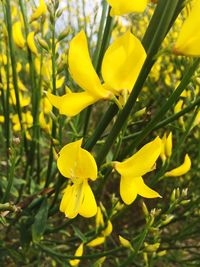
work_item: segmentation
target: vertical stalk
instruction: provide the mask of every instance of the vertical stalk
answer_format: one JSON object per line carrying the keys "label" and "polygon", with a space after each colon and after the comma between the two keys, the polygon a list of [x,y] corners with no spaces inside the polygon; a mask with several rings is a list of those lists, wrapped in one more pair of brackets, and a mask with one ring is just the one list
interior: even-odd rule
{"label": "vertical stalk", "polygon": [[[103,6],[100,24],[100,28],[99,30],[97,44],[96,49],[94,55],[94,66],[98,74],[100,73],[101,65],[102,64],[103,56],[108,45],[111,37],[111,35],[113,24],[113,19],[110,15],[110,8],[107,8],[107,4],[104,0],[103,2]],[[86,135],[90,117],[92,109],[92,107],[88,107],[86,111],[85,122],[84,127],[84,131],[83,135],[85,136]],[[107,16],[104,31],[103,30],[104,23],[105,19],[106,9],[107,11]]]}
{"label": "vertical stalk", "polygon": [[12,20],[11,13],[10,0],[7,0],[5,3],[6,14],[6,18],[8,33],[8,39],[10,52],[11,64],[12,70],[13,82],[16,100],[16,104],[17,112],[20,124],[23,134],[25,150],[27,155],[28,155],[28,151],[27,142],[23,125],[22,118],[21,108],[19,95],[18,80],[16,68],[16,64],[15,51],[13,42],[12,31]]}
{"label": "vertical stalk", "polygon": [[156,30],[152,39],[153,39],[148,51],[147,58],[145,62],[138,78],[132,91],[126,104],[121,112],[118,117],[104,145],[97,156],[97,161],[99,165],[103,162],[106,156],[117,137],[123,126],[126,122],[134,106],[138,96],[142,89],[144,83],[153,65],[155,60],[155,56],[168,30],[179,2],[178,0],[171,1],[171,0],[165,1],[167,0],[161,0],[158,4],[158,9],[160,5],[164,6],[163,11],[162,9],[162,14],[158,23]]}
{"label": "vertical stalk", "polygon": [[[53,89],[52,93],[55,94],[56,94],[56,49],[55,30],[55,12],[56,14],[55,5],[54,7],[53,14],[51,14],[52,16],[52,53],[52,85]],[[46,188],[49,184],[51,179],[52,166],[53,160],[53,144],[51,140],[51,142],[49,154],[49,159],[48,163],[47,176],[45,186]],[[52,127],[52,131],[51,135],[52,137],[52,141],[56,136],[56,125],[54,121],[53,120]],[[53,113],[56,113],[56,110],[53,106]]]}

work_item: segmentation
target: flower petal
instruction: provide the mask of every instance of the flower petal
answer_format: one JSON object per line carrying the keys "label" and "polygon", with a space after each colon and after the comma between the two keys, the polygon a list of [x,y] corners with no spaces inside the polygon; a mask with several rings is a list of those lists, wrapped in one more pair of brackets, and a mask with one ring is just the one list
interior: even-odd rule
{"label": "flower petal", "polygon": [[133,1],[127,0],[107,0],[111,7],[112,7],[111,12],[111,16],[120,15],[122,15],[134,12],[143,12],[145,9],[147,5],[147,0],[131,0]]}
{"label": "flower petal", "polygon": [[75,142],[70,143],[63,147],[60,152],[60,155],[57,161],[57,166],[61,174],[66,177],[72,179],[75,184],[77,179],[77,183],[79,183],[81,179],[88,178],[92,178],[90,179],[95,180],[97,177],[97,166],[95,161],[92,155],[87,151],[82,148],[81,149],[82,140],[82,139]]}
{"label": "flower petal", "polygon": [[134,181],[134,178],[133,178],[122,176],[120,182],[120,195],[125,204],[129,205],[135,200],[137,196],[137,192]]}
{"label": "flower petal", "polygon": [[[83,255],[83,244],[81,244],[77,249],[75,253],[75,256],[79,256],[79,257]],[[70,260],[69,262],[71,266],[78,266],[78,265],[80,261],[80,259],[73,259],[75,260]]]}
{"label": "flower petal", "polygon": [[137,189],[137,193],[141,196],[147,198],[154,198],[161,197],[157,192],[153,190],[145,184],[142,178],[143,177],[136,177],[138,178],[133,178],[135,185],[135,186]]}
{"label": "flower petal", "polygon": [[71,219],[76,217],[79,212],[80,206],[83,200],[84,192],[84,188],[83,183],[79,184],[73,184],[72,186],[68,186],[66,190],[65,191],[62,201],[61,200],[60,210],[64,212],[66,216],[66,217],[71,218]]}
{"label": "flower petal", "polygon": [[50,93],[47,93],[47,96],[52,105],[58,109],[59,109],[59,113],[70,117],[74,116],[78,114],[84,109],[99,100],[97,98],[92,96],[86,92],[82,92],[80,93],[69,93],[62,96],[57,96]]}
{"label": "flower petal", "polygon": [[190,158],[188,154],[186,154],[184,160],[183,164],[176,168],[166,173],[165,172],[165,176],[174,176],[172,177],[180,176],[185,174],[190,170],[191,166],[191,162]]}
{"label": "flower petal", "polygon": [[188,17],[185,21],[180,32],[179,36],[174,48],[174,52],[180,54],[182,54],[190,56],[199,56],[200,54],[200,33],[199,29],[200,21],[200,15],[199,17],[200,11],[200,0],[195,0],[197,1],[191,1],[194,3],[191,11]]}
{"label": "flower petal", "polygon": [[122,176],[131,177],[138,177],[143,175],[151,171],[155,163],[161,152],[162,144],[162,140],[158,137],[157,137],[152,141],[145,145],[136,153],[134,155],[123,162],[122,163],[118,162],[115,164],[115,168]]}
{"label": "flower petal", "polygon": [[87,218],[95,216],[97,212],[97,206],[95,198],[93,193],[87,181],[84,181],[84,195],[82,204],[79,210],[79,214],[82,216]]}
{"label": "flower petal", "polygon": [[102,64],[102,75],[105,82],[109,86],[115,91],[119,92],[126,89],[130,92],[132,89],[139,74],[144,62],[146,58],[146,53],[140,41],[129,31],[123,35],[115,40],[110,46],[107,50],[104,56]]}
{"label": "flower petal", "polygon": [[98,237],[88,243],[87,246],[91,247],[95,247],[100,245],[104,243],[105,241],[105,237],[103,236],[99,236],[101,237]]}
{"label": "flower petal", "polygon": [[73,78],[78,85],[91,95],[95,97],[102,98],[107,98],[108,94],[108,92],[102,87],[101,82],[92,64],[88,49],[87,39],[85,34],[84,31],[82,31],[76,35],[72,40],[70,43],[69,54],[69,70]]}

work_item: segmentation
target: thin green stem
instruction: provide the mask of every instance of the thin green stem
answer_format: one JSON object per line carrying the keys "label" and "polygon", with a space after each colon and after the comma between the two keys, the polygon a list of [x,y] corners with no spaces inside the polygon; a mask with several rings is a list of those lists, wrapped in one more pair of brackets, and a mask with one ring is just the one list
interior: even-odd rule
{"label": "thin green stem", "polygon": [[174,91],[166,102],[159,110],[156,115],[149,123],[145,128],[140,134],[129,147],[129,151],[135,150],[134,149],[135,147],[142,142],[142,140],[155,128],[153,127],[157,127],[157,122],[158,124],[160,120],[166,113],[176,102],[183,91],[189,83],[191,78],[193,75],[200,62],[200,59],[196,59],[194,62],[186,72],[184,76],[176,90]]}
{"label": "thin green stem", "polygon": [[10,162],[11,166],[9,168],[8,180],[6,190],[4,195],[3,198],[2,202],[4,203],[8,201],[11,189],[12,189],[12,187],[14,179],[14,174],[16,163],[16,153],[14,149],[12,151],[13,155],[11,157]]}
{"label": "thin green stem", "polygon": [[[53,14],[52,29],[52,89],[53,87],[52,93],[55,94],[56,94],[56,48],[55,23],[56,15],[55,17],[56,11],[54,6]],[[51,176],[53,160],[53,143],[51,142],[49,154],[49,159],[48,163],[47,176],[46,180],[45,187],[49,187],[48,186],[51,180]],[[56,138],[56,125],[54,121],[52,123],[52,134],[51,132],[52,139]],[[54,115],[56,113],[56,109],[54,108],[53,107],[53,111]]]}

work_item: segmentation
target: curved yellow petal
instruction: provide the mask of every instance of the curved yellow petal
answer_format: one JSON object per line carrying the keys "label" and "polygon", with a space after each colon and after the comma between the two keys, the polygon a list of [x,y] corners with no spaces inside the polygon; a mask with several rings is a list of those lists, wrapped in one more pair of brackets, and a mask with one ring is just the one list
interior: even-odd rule
{"label": "curved yellow petal", "polygon": [[[75,253],[75,256],[79,256],[79,257],[83,255],[83,247],[84,247],[82,243],[77,249]],[[73,259],[75,260],[70,260],[69,262],[71,266],[77,266],[79,264],[80,260],[81,259]]]}
{"label": "curved yellow petal", "polygon": [[120,195],[122,199],[125,204],[129,205],[136,199],[137,195],[137,190],[135,186],[134,179],[135,178],[133,178],[122,176],[120,182]]}
{"label": "curved yellow petal", "polygon": [[94,97],[86,92],[83,92],[79,93],[69,93],[62,96],[57,96],[50,93],[47,93],[47,96],[52,105],[58,109],[60,114],[65,115],[71,117],[76,115],[80,113],[82,110],[98,101],[99,99],[95,97]]}
{"label": "curved yellow petal", "polygon": [[174,176],[172,177],[180,176],[185,174],[190,170],[191,166],[191,162],[190,158],[188,154],[186,154],[184,160],[183,164],[176,168],[170,171],[165,173],[165,176]]}
{"label": "curved yellow petal", "polygon": [[40,0],[39,6],[38,6],[34,12],[31,17],[31,21],[33,21],[37,19],[41,16],[46,14],[47,10],[47,8],[44,0]]}
{"label": "curved yellow petal", "polygon": [[102,231],[101,234],[106,237],[110,235],[111,234],[113,230],[113,226],[110,220],[108,220],[107,227],[106,226],[105,230]]}
{"label": "curved yellow petal", "polygon": [[30,51],[36,55],[38,54],[37,47],[36,48],[34,37],[35,33],[33,31],[29,33],[27,37],[27,43],[30,50]]}
{"label": "curved yellow petal", "polygon": [[80,207],[79,212],[80,215],[87,218],[95,216],[97,212],[97,206],[95,198],[93,193],[87,181],[88,180],[84,181],[84,194],[83,201]]}
{"label": "curved yellow petal", "polygon": [[82,148],[81,149],[82,140],[83,139],[76,141],[68,144],[62,148],[59,154],[61,154],[60,155],[57,161],[57,166],[61,174],[66,177],[72,179],[73,183],[78,183],[82,182],[82,179],[87,178],[94,180],[97,178],[97,166],[95,160],[91,154],[87,151]]}
{"label": "curved yellow petal", "polygon": [[105,241],[105,237],[98,237],[88,243],[87,246],[91,247],[95,247],[100,245],[104,243]]}
{"label": "curved yellow petal", "polygon": [[111,7],[112,7],[110,15],[113,16],[118,15],[122,15],[134,12],[143,12],[145,9],[147,5],[147,0],[111,0],[107,0]]}
{"label": "curved yellow petal", "polygon": [[166,155],[167,157],[171,157],[172,153],[172,145],[173,147],[172,140],[172,132],[170,132],[168,136],[166,138],[166,143],[165,147]]}
{"label": "curved yellow petal", "polygon": [[69,54],[68,58],[69,62],[69,70],[75,82],[82,88],[91,95],[95,97],[102,98],[107,98],[108,96],[108,92],[102,87],[101,82],[92,64],[88,49],[87,39],[85,34],[84,31],[82,31],[76,35],[72,40],[70,43]]}
{"label": "curved yellow petal", "polygon": [[191,56],[200,56],[200,33],[199,29],[200,21],[200,15],[199,17],[200,11],[200,1],[198,0],[194,0],[192,9],[188,17],[185,21],[180,32],[179,36],[174,48],[174,52],[180,54]]}
{"label": "curved yellow petal", "polygon": [[64,212],[66,217],[71,218],[71,219],[76,217],[78,215],[81,204],[83,200],[84,193],[83,188],[83,183],[79,184],[74,184],[70,186],[67,187],[64,193],[60,206],[60,211]]}
{"label": "curved yellow petal", "polygon": [[105,82],[109,86],[116,92],[119,92],[126,89],[130,92],[134,85],[146,58],[146,53],[140,41],[128,30],[125,34],[119,37],[110,45],[105,54],[103,59],[102,66],[102,75]]}
{"label": "curved yellow petal", "polygon": [[137,189],[137,193],[141,196],[147,198],[154,198],[161,197],[157,192],[153,190],[145,184],[142,178],[143,177],[136,177],[138,178],[133,178],[135,185],[135,186]]}
{"label": "curved yellow petal", "polygon": [[14,42],[19,48],[23,48],[25,44],[25,41],[23,36],[21,26],[22,28],[21,23],[22,22],[18,21],[14,23],[12,27],[13,37]]}
{"label": "curved yellow petal", "polygon": [[162,147],[162,143],[161,138],[157,137],[152,141],[145,145],[137,152],[134,155],[123,162],[122,163],[118,162],[115,164],[115,168],[122,176],[131,177],[138,177],[143,175],[147,173],[148,172],[152,171],[153,167],[154,167],[155,163],[161,152]]}

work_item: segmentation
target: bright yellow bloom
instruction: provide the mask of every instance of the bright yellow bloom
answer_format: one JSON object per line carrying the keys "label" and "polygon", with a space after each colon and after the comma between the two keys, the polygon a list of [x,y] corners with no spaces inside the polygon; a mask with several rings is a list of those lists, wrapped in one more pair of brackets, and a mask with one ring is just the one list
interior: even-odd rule
{"label": "bright yellow bloom", "polygon": [[98,237],[88,243],[87,246],[91,247],[95,247],[100,245],[104,243],[105,241],[105,237],[103,236],[99,237]]}
{"label": "bright yellow bloom", "polygon": [[4,123],[5,119],[4,116],[0,115],[0,123]]}
{"label": "bright yellow bloom", "polygon": [[191,162],[190,158],[188,154],[186,154],[184,160],[183,164],[176,168],[172,170],[167,172],[166,174],[165,172],[165,176],[173,176],[171,177],[181,176],[185,174],[190,170],[191,166]]}
{"label": "bright yellow bloom", "polygon": [[15,45],[16,45],[20,48],[23,48],[25,44],[25,41],[22,33],[22,29],[20,28],[22,28],[21,23],[22,22],[18,21],[14,23],[12,27],[13,34],[13,38]]}
{"label": "bright yellow bloom", "polygon": [[142,176],[151,171],[155,168],[155,163],[161,152],[162,146],[161,138],[157,137],[151,142],[143,146],[139,151],[129,158],[122,162],[115,162],[115,168],[121,176],[120,187],[120,194],[123,201],[128,205],[132,203],[136,198],[138,193],[141,196],[148,198],[152,198],[161,197],[158,193],[147,186],[144,182]]}
{"label": "bright yellow bloom", "polygon": [[107,0],[107,1],[112,8],[111,9],[110,15],[113,16],[118,15],[122,15],[135,12],[143,12],[145,9],[147,5],[147,0],[111,0]]}
{"label": "bright yellow bloom", "polygon": [[40,4],[39,5],[35,11],[32,15],[31,17],[31,21],[37,20],[40,16],[45,15],[47,11],[47,8],[44,0],[40,0]]}
{"label": "bright yellow bloom", "polygon": [[115,40],[107,50],[104,56],[102,64],[102,76],[105,83],[102,84],[92,64],[88,49],[87,39],[85,33],[82,31],[74,37],[70,43],[68,60],[69,64],[69,70],[74,80],[85,92],[71,93],[61,96],[57,96],[47,93],[47,95],[52,105],[59,109],[60,114],[63,114],[69,116],[74,116],[81,112],[85,108],[101,99],[112,99],[116,95],[118,96],[125,91],[130,93],[142,67],[143,64],[146,57],[146,53],[140,41],[129,31]]}
{"label": "bright yellow bloom", "polygon": [[76,217],[79,214],[85,217],[91,217],[95,215],[97,211],[97,207],[95,198],[91,189],[88,183],[89,178],[94,181],[97,177],[97,168],[96,163],[92,155],[87,151],[82,148],[81,149],[82,139],[75,142],[68,144],[61,149],[57,163],[58,168],[62,175],[70,179],[73,185],[68,185],[64,192],[64,194],[60,206],[60,211],[64,212],[67,217],[72,218]]}
{"label": "bright yellow bloom", "polygon": [[35,33],[33,31],[29,33],[27,39],[27,43],[30,50],[30,51],[36,55],[38,54],[37,47],[36,48],[34,37]]}
{"label": "bright yellow bloom", "polygon": [[166,158],[170,158],[172,154],[172,145],[173,147],[172,138],[172,133],[171,131],[167,137],[166,132],[164,135],[162,139],[162,148],[160,156],[161,156],[163,162],[165,162]]}
{"label": "bright yellow bloom", "polygon": [[[82,256],[83,254],[83,244],[81,244],[77,249],[75,253],[75,256]],[[71,266],[78,266],[78,265],[80,261],[79,259],[73,259],[75,260],[70,260],[69,262]]]}
{"label": "bright yellow bloom", "polygon": [[200,21],[200,1],[198,0],[193,0],[192,7],[192,9],[188,17],[185,21],[180,32],[179,36],[174,48],[174,52],[178,54],[181,54],[191,56],[200,56],[200,33],[199,29]]}

